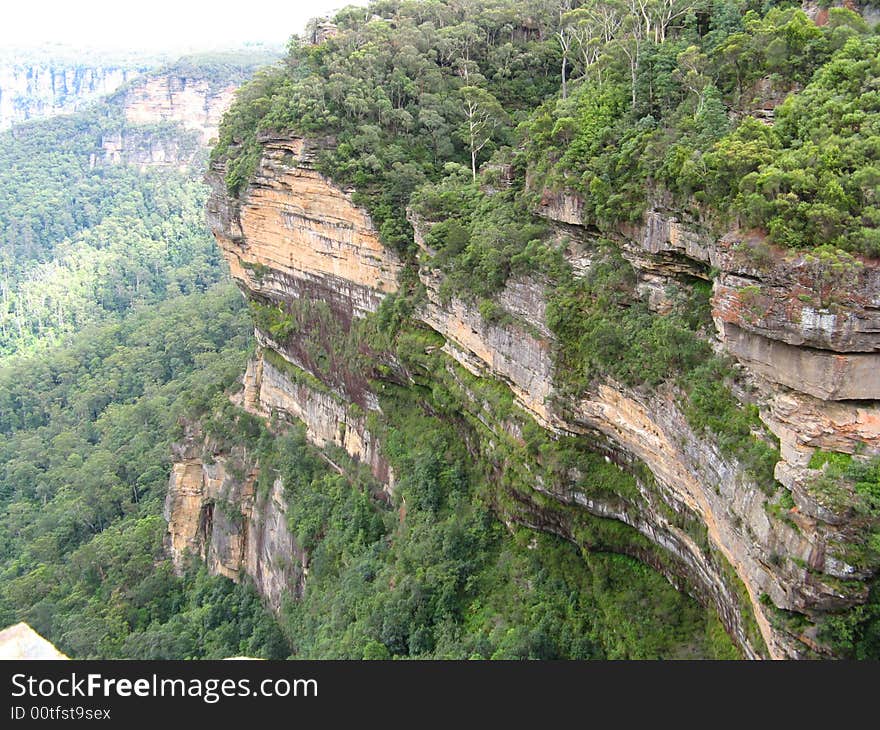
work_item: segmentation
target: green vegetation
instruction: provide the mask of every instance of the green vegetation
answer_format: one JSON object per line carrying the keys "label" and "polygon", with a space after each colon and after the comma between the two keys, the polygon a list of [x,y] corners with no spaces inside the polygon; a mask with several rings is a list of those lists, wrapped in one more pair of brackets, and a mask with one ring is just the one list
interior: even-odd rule
{"label": "green vegetation", "polygon": [[100,657],[136,658],[221,657],[244,653],[280,658],[289,652],[270,616],[261,608],[253,590],[194,570],[182,578],[174,577],[161,545],[166,523],[160,518],[170,466],[170,444],[181,437],[181,418],[198,418],[218,402],[242,370],[249,336],[247,311],[233,287],[226,285],[133,311],[114,323],[87,327],[65,347],[56,347],[37,355],[10,357],[0,369],[0,625],[25,620],[75,658]]}
{"label": "green vegetation", "polygon": [[[341,34],[322,45],[291,47],[286,67],[265,75],[246,89],[224,125],[214,159],[226,159],[230,191],[241,191],[259,159],[258,131],[281,129],[330,140],[317,162],[320,170],[355,193],[377,220],[384,242],[413,255],[407,211],[425,240],[420,263],[441,273],[441,299],[456,296],[475,306],[489,323],[510,322],[510,316],[493,298],[512,275],[540,273],[548,280],[548,320],[557,341],[557,384],[572,395],[608,378],[645,391],[672,386],[694,431],[710,435],[770,495],[778,494],[773,472],[779,449],[740,392],[737,369],[711,350],[707,286],[682,275],[661,314],[637,296],[634,271],[609,245],[586,246],[593,263],[585,277],[576,277],[562,258],[567,242],[529,213],[554,195],[572,191],[581,200],[585,227],[614,242],[653,205],[672,209],[718,233],[739,226],[757,229],[761,241],[748,251],[756,267],[772,263],[772,244],[807,250],[830,279],[817,283],[824,306],[831,306],[861,266],[855,255],[877,254],[876,107],[877,39],[856,13],[834,8],[821,28],[797,8],[722,1],[711,3],[648,3],[641,18],[628,14],[626,3],[569,3],[535,2],[526,10],[510,4],[373,3],[377,15],[394,18],[393,26],[347,10],[336,19]],[[408,285],[378,317],[404,321],[423,295],[418,285]],[[524,82],[522,59],[539,57],[527,73],[543,77],[526,92],[511,97],[510,85]],[[412,368],[401,374],[384,364],[377,369],[387,378],[414,376]],[[775,505],[782,520],[791,496],[783,493]],[[419,348],[408,335],[396,345]],[[432,129],[455,131],[433,138]],[[755,317],[762,303],[750,302]]]}
{"label": "green vegetation", "polygon": [[731,210],[742,217],[743,224],[765,229],[771,242],[802,249],[824,244],[875,257],[880,256],[880,208],[877,194],[880,176],[876,149],[880,143],[880,95],[875,86],[880,72],[880,39],[852,37],[815,74],[802,92],[790,96],[776,111],[776,122],[771,130],[744,123],[705,157],[711,202],[722,209],[728,200],[732,200]]}
{"label": "green vegetation", "polygon": [[684,411],[696,433],[711,433],[725,454],[737,458],[751,477],[770,494],[775,491],[774,467],[778,458],[778,449],[764,430],[754,406],[741,404],[730,391],[729,384],[735,377],[731,364],[713,353],[708,341],[712,327],[708,305],[707,284],[693,283],[689,290],[672,292],[674,305],[669,313],[659,317],[649,310],[645,302],[634,297],[635,280],[632,268],[622,260],[614,247],[607,246],[584,278],[566,277],[554,289],[548,305],[548,323],[558,339],[557,378],[564,393],[576,393],[590,387],[594,381],[608,376],[628,386],[654,388],[665,382],[674,382],[684,395]]}
{"label": "green vegetation", "polygon": [[[102,137],[124,128],[119,110],[105,103],[83,113],[31,123],[0,134],[0,338],[0,357],[49,345],[89,324],[113,319],[136,306],[155,303],[180,294],[203,291],[220,278],[220,256],[204,226],[205,186],[195,180],[195,172],[183,173],[173,169],[142,172],[133,167],[103,163]],[[147,129],[157,140],[189,139],[178,126],[169,124]]]}
{"label": "green vegetation", "polygon": [[[631,266],[611,255],[582,282],[571,276],[545,226],[530,215],[542,190],[576,192],[583,200],[583,223],[613,232],[620,224],[639,220],[652,201],[670,195],[676,206],[716,228],[736,222],[764,229],[770,242],[814,249],[833,274],[847,251],[871,254],[876,230],[876,116],[877,41],[857,13],[834,8],[826,25],[817,27],[800,9],[771,6],[763,10],[724,1],[711,4],[689,3],[650,4],[642,20],[626,19],[626,3],[573,3],[565,14],[552,2],[533,3],[526,11],[504,2],[461,7],[383,2],[373,5],[378,15],[395,18],[394,33],[385,22],[365,22],[358,13],[343,13],[336,19],[341,34],[319,46],[293,45],[285,66],[251,83],[226,119],[214,157],[227,157],[230,189],[240,189],[259,158],[258,130],[277,128],[336,140],[320,157],[319,168],[342,185],[352,185],[378,222],[385,243],[409,251],[411,237],[404,213],[409,205],[435,254],[424,261],[443,272],[442,296],[456,295],[477,305],[490,321],[505,316],[490,300],[512,274],[542,272],[553,282],[550,323],[559,341],[557,372],[572,391],[605,377],[650,389],[670,380],[679,386],[692,427],[717,435],[725,453],[738,457],[767,492],[775,491],[772,469],[776,450],[751,407],[744,407],[729,393],[736,371],[713,354],[702,333],[706,293],[689,280],[681,283],[695,294],[661,317],[635,298]],[[433,130],[468,130],[476,112],[466,102],[470,98],[480,112],[486,142],[476,150],[471,134],[431,136]],[[776,106],[772,127],[750,113]],[[474,176],[472,153],[487,166]]]}
{"label": "green vegetation", "polygon": [[[256,167],[260,152],[255,132],[265,129],[285,129],[319,138],[331,136],[336,140],[319,159],[319,169],[342,184],[356,187],[355,203],[366,204],[385,242],[403,251],[412,247],[412,234],[404,213],[413,192],[425,183],[439,180],[446,161],[454,160],[471,169],[472,159],[481,162],[500,145],[512,143],[514,122],[556,89],[557,51],[550,38],[557,13],[552,3],[536,3],[526,10],[508,1],[490,3],[467,3],[459,9],[448,3],[373,2],[371,13],[395,17],[394,26],[384,21],[365,21],[364,12],[352,8],[341,12],[335,20],[343,33],[319,46],[292,44],[284,68],[262,72],[240,94],[231,112],[225,117],[213,157],[230,157],[227,179],[231,191],[239,191]],[[525,14],[531,14],[535,29],[521,27]]]}
{"label": "green vegetation", "polygon": [[[448,162],[445,168],[447,175],[440,184],[423,186],[412,198],[412,210],[429,230],[424,243],[437,254],[430,259],[429,264],[445,273],[442,294],[453,294],[469,300],[479,297],[488,297],[500,290],[511,275],[533,271],[540,267],[542,257],[548,260],[546,265],[556,264],[556,258],[546,251],[543,241],[547,233],[547,226],[533,217],[522,203],[520,192],[514,188],[487,195],[483,193],[466,168]],[[479,181],[491,184],[491,175],[485,175]]]}
{"label": "green vegetation", "polygon": [[[406,251],[412,242],[404,211],[412,195],[465,167],[476,181],[476,165],[512,144],[520,175],[528,165],[530,191],[571,190],[584,197],[584,222],[607,229],[639,218],[652,201],[671,194],[677,206],[715,225],[741,224],[762,229],[773,243],[806,249],[825,244],[868,255],[878,255],[877,77],[880,72],[880,42],[856,12],[833,7],[826,24],[817,27],[800,9],[769,2],[760,10],[739,0],[674,0],[639,4],[614,0],[566,3],[538,0],[525,6],[504,0],[487,3],[407,3],[385,0],[370,5],[378,16],[394,18],[393,25],[352,10],[338,15],[339,35],[318,46],[292,43],[285,66],[261,74],[244,92],[224,122],[214,158],[228,157],[228,185],[234,193],[247,181],[259,158],[258,131],[277,129],[333,140],[320,159],[319,168],[342,185],[353,186],[375,219],[386,243]],[[465,240],[483,229],[444,221],[450,247],[465,251]],[[763,123],[764,111],[775,107],[775,124]]]}
{"label": "green vegetation", "polygon": [[[612,379],[638,391],[673,391],[697,434],[707,433],[770,495],[776,490],[772,472],[778,453],[752,408],[731,393],[737,369],[712,352],[706,283],[680,274],[659,310],[639,296],[635,272],[614,243],[653,206],[673,208],[707,229],[754,228],[762,241],[749,253],[756,265],[772,261],[772,244],[809,251],[823,273],[821,306],[830,306],[861,266],[858,255],[880,255],[877,185],[878,39],[855,12],[834,8],[822,28],[785,3],[738,0],[462,2],[382,0],[337,14],[338,35],[317,46],[292,42],[285,62],[256,74],[224,120],[213,159],[225,162],[227,189],[242,193],[261,157],[260,132],[279,130],[320,140],[316,166],[368,209],[384,241],[409,263],[400,292],[364,321],[309,297],[290,303],[250,302],[252,321],[309,374],[268,350],[265,359],[299,383],[348,393],[359,414],[369,385],[382,406],[365,417],[397,476],[390,507],[371,476],[334,449],[322,454],[306,444],[301,428],[240,413],[224,393],[244,365],[247,311],[217,282],[217,255],[200,225],[203,188],[182,176],[94,164],[104,135],[122,129],[117,109],[103,108],[0,136],[0,275],[3,279],[0,340],[0,619],[25,619],[76,656],[218,656],[536,658],[731,656],[736,653],[717,621],[643,562],[672,569],[676,557],[622,521],[592,517],[575,503],[593,496],[620,510],[657,498],[639,464],[615,465],[601,440],[553,438],[517,409],[505,385],[473,376],[436,351],[441,339],[411,321],[424,293],[411,266],[417,257],[441,276],[441,298],[461,297],[495,325],[516,320],[494,298],[513,275],[538,275],[547,282],[559,391],[570,396]],[[245,445],[261,465],[260,490],[282,477],[291,529],[310,558],[305,595],[285,604],[277,623],[259,607],[252,591],[193,569],[174,577],[162,553],[160,510],[172,443],[190,418],[224,446]],[[880,508],[880,466],[817,456],[817,493],[839,497],[869,526]],[[827,621],[828,640],[854,656],[876,653],[878,599]],[[186,58],[167,70],[207,79],[215,89],[250,72],[253,58]],[[574,242],[532,212],[567,192],[577,195],[588,240]],[[745,588],[723,557],[714,558],[741,607],[750,641],[762,645]],[[840,556],[860,568],[875,565],[877,534]],[[710,552],[706,529],[666,507],[665,517]],[[563,255],[570,244],[589,249],[589,271],[575,273]],[[793,501],[786,491],[766,509],[780,520]],[[504,520],[545,526],[558,537],[507,526]],[[426,252],[417,251],[408,215],[423,229]],[[761,309],[754,292],[743,291],[750,313]]]}
{"label": "green vegetation", "polygon": [[809,465],[811,469],[822,470],[807,485],[808,493],[822,506],[839,514],[850,514],[855,516],[857,525],[861,528],[850,542],[836,549],[839,557],[859,569],[873,570],[880,566],[880,456],[869,459],[844,454],[818,450],[813,453]]}
{"label": "green vegetation", "polygon": [[[585,196],[584,221],[609,229],[622,222],[639,220],[646,207],[665,190],[675,196],[677,206],[720,227],[734,222],[764,230],[771,242],[799,249],[827,244],[872,256],[878,255],[878,173],[876,151],[880,130],[877,119],[878,42],[859,15],[840,8],[832,9],[830,23],[818,28],[797,8],[772,8],[762,17],[752,9],[741,17],[735,2],[713,5],[704,21],[688,14],[679,32],[662,43],[647,42],[640,54],[641,64],[634,84],[616,75],[612,57],[596,62],[567,98],[547,100],[520,128],[527,142],[524,151],[534,172],[532,179],[546,187],[571,189]],[[770,127],[751,114],[802,86],[775,109],[775,123]],[[746,114],[731,130],[730,111]]]}
{"label": "green vegetation", "polygon": [[83,113],[23,125],[0,135],[0,496],[0,626],[25,620],[75,658],[218,658],[241,654],[283,659],[291,650],[251,586],[208,576],[202,566],[175,577],[163,546],[165,523],[161,516],[171,459],[171,444],[182,437],[181,424],[209,413],[240,374],[249,344],[250,317],[234,287],[215,284],[222,276],[219,256],[203,223],[205,187],[195,179],[199,171],[143,170],[103,162],[102,137],[123,132],[186,149],[195,142],[177,125],[126,126],[117,104],[100,102]]}
{"label": "green vegetation", "polygon": [[380,432],[398,478],[393,512],[369,496],[377,490],[371,477],[335,452],[334,461],[347,464],[345,477],[330,470],[305,443],[299,426],[270,439],[255,436],[251,443],[262,448],[261,463],[285,482],[291,528],[311,553],[308,583],[303,599],[286,603],[279,621],[298,658],[475,658],[514,659],[736,656],[727,635],[718,632],[717,620],[669,585],[660,575],[629,557],[582,552],[559,538],[522,529],[508,531],[489,511],[490,463],[469,456],[454,424],[433,414],[454,409],[455,393],[438,386],[430,393],[387,385],[382,401],[384,417],[371,416],[370,428]]}
{"label": "green vegetation", "polygon": [[869,596],[867,602],[844,613],[825,617],[820,633],[820,638],[829,642],[831,646],[843,656],[855,659],[876,659],[880,654],[880,582],[875,578],[870,584]]}
{"label": "green vegetation", "polygon": [[256,44],[236,50],[194,53],[182,56],[171,63],[161,67],[156,73],[180,76],[190,80],[202,80],[207,81],[212,92],[238,85],[250,79],[257,70],[278,61],[282,53],[282,49]]}

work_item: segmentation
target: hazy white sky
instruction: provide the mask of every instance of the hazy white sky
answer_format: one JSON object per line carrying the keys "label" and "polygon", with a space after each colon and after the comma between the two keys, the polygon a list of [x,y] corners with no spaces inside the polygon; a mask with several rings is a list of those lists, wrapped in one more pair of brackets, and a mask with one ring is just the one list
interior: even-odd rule
{"label": "hazy white sky", "polygon": [[134,50],[143,49],[151,50],[175,47],[211,48],[239,44],[248,41],[283,42],[292,34],[301,32],[308,19],[351,4],[366,5],[365,0],[172,0],[15,0],[4,3],[0,19],[0,46],[19,46],[50,42],[77,46]]}

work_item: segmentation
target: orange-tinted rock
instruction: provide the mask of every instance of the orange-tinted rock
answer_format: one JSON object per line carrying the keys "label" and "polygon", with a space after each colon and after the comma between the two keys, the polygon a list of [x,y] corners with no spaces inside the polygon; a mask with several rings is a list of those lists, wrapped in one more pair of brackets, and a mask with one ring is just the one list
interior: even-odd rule
{"label": "orange-tinted rock", "polygon": [[230,453],[215,451],[197,434],[191,433],[176,455],[169,482],[164,511],[168,526],[166,541],[175,568],[182,571],[189,556],[201,558],[212,573],[238,581],[243,573],[252,578],[256,588],[275,610],[280,609],[282,596],[300,594],[309,556],[297,545],[287,525],[287,505],[283,485],[276,479],[268,491],[257,491],[256,486],[258,471],[248,453],[239,448]]}
{"label": "orange-tinted rock", "polygon": [[333,185],[312,168],[314,148],[303,139],[268,139],[259,167],[242,200],[233,200],[227,196],[222,168],[215,168],[207,178],[213,190],[208,207],[209,223],[235,278],[246,290],[280,301],[299,298],[303,291],[315,287],[347,304],[356,316],[375,310],[384,296],[397,290],[397,276],[402,267],[398,257],[383,246],[368,214],[353,204],[349,194]]}
{"label": "orange-tinted rock", "polygon": [[179,122],[187,129],[197,131],[204,145],[217,137],[220,119],[231,103],[237,87],[230,84],[216,90],[209,81],[204,79],[193,79],[172,74],[149,77],[134,84],[126,91],[123,108],[126,120],[133,124],[154,124],[171,121]]}

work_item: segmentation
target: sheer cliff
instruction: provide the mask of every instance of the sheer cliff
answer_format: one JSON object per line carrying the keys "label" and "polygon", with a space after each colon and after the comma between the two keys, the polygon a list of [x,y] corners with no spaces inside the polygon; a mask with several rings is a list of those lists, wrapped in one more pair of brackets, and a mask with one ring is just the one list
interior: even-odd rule
{"label": "sheer cliff", "polygon": [[[608,381],[579,394],[560,392],[554,380],[553,336],[546,324],[547,281],[531,278],[512,279],[495,300],[504,317],[488,318],[459,299],[442,299],[438,274],[424,264],[418,269],[426,294],[415,317],[442,338],[428,349],[443,379],[452,378],[481,429],[466,435],[476,453],[499,464],[500,511],[507,519],[640,557],[714,607],[746,656],[796,657],[824,651],[812,625],[826,613],[865,601],[867,571],[848,556],[848,546],[859,537],[859,521],[846,504],[828,505],[810,484],[820,473],[809,465],[815,450],[872,454],[878,446],[876,386],[869,377],[846,377],[846,369],[874,357],[870,325],[873,269],[858,271],[864,304],[834,314],[822,327],[802,298],[786,303],[786,276],[817,300],[823,296],[809,262],[781,260],[762,271],[738,261],[730,240],[718,240],[658,212],[643,227],[623,230],[619,241],[643,280],[674,279],[683,266],[715,266],[713,307],[720,343],[740,360],[765,424],[782,445],[775,473],[785,489],[771,493],[709,437],[689,425],[674,387],[648,392]],[[394,291],[402,264],[397,255],[381,247],[367,215],[351,203],[349,195],[314,171],[310,157],[316,146],[305,139],[266,137],[261,165],[240,202],[227,197],[221,167],[212,170],[209,221],[234,276],[245,294],[259,306],[286,309],[303,302],[324,302],[345,329],[377,308],[382,297]],[[308,343],[295,336],[284,336],[257,320],[258,352],[246,375],[242,404],[256,413],[278,413],[305,422],[309,439],[320,446],[332,442],[363,462],[392,490],[393,480],[379,441],[349,404],[381,416],[381,382],[340,368],[323,370],[308,355]],[[516,447],[531,418],[554,439],[571,439],[599,452],[635,476],[637,488],[630,494],[595,494],[589,474],[570,468],[560,476]],[[198,550],[239,538],[224,522],[205,527],[207,495],[202,486],[219,478],[201,476],[202,467],[185,460],[177,464],[169,493],[173,553],[183,554],[177,524],[187,518],[188,540],[203,532]],[[581,535],[580,512],[628,524],[638,534],[609,541]],[[566,226],[570,260],[588,261],[594,244],[589,233],[566,224],[559,207],[547,206],[543,214]],[[767,301],[763,321],[749,317],[730,281],[744,275]],[[511,390],[517,406],[506,413],[483,401],[477,385],[490,378]],[[256,577],[260,561],[238,559],[222,571],[231,575],[240,567]],[[292,544],[280,546],[272,561],[303,560]],[[256,536],[235,545],[235,553],[254,556]],[[195,469],[196,496],[190,495],[182,477]],[[464,380],[452,364],[458,363],[478,380]],[[210,559],[223,566],[224,545]],[[391,369],[405,373],[409,364],[398,360]],[[181,501],[193,499],[199,505],[182,511]],[[274,603],[277,587],[264,591]],[[259,509],[245,516],[252,524]]]}
{"label": "sheer cliff", "polygon": [[[862,616],[878,566],[873,480],[880,449],[880,381],[877,377],[879,270],[872,248],[873,224],[853,206],[852,221],[822,228],[828,237],[849,225],[862,227],[839,246],[800,246],[815,218],[794,207],[721,214],[720,173],[700,196],[639,168],[663,143],[654,118],[629,116],[629,91],[614,97],[600,79],[594,88],[585,81],[576,102],[554,99],[519,126],[521,148],[503,148],[480,169],[436,161],[444,147],[426,131],[407,137],[403,106],[378,104],[373,128],[352,131],[330,115],[323,130],[309,116],[320,103],[334,110],[332,85],[325,96],[304,83],[292,97],[285,87],[272,111],[265,87],[252,88],[241,106],[261,119],[258,125],[243,112],[230,120],[209,174],[208,222],[254,317],[257,348],[236,402],[265,421],[302,421],[313,444],[341,448],[384,486],[384,498],[405,512],[397,487],[406,476],[394,463],[403,400],[454,429],[486,487],[492,510],[504,523],[556,534],[588,551],[619,552],[639,559],[714,611],[745,658],[827,658],[845,653],[832,628]],[[739,146],[763,137],[772,123],[755,121],[743,78],[731,78],[732,115],[748,118],[730,137]],[[401,151],[435,157],[433,176],[398,196],[394,186],[417,175],[400,161]],[[342,59],[366,37],[390,37],[376,19],[328,42]],[[719,124],[699,164],[707,168],[723,157],[729,115],[718,100]],[[464,116],[491,103],[455,78]],[[197,552],[231,539],[229,528],[215,524],[195,542]],[[669,123],[685,128],[712,104],[710,94]],[[534,43],[546,30],[528,18],[509,37]],[[173,478],[167,502],[172,525],[182,487]],[[610,141],[613,114],[627,121],[619,147]],[[791,102],[782,109],[779,135],[796,127]],[[307,566],[309,555],[290,545],[280,558]],[[339,93],[339,113],[362,114],[352,98]],[[192,509],[204,525],[210,500],[198,497]],[[461,137],[475,161],[474,128]],[[638,78],[633,70],[632,109],[638,109]],[[805,95],[824,93],[822,76]],[[185,544],[171,539],[172,552],[182,556]],[[400,199],[407,203],[405,224],[399,221]],[[765,158],[802,148],[792,143]],[[779,189],[768,177],[761,191]]]}
{"label": "sheer cliff", "polygon": [[[107,100],[119,110],[123,123],[105,133],[101,138],[102,157],[94,157],[93,164],[135,164],[141,167],[168,166],[182,167],[194,163],[202,151],[216,140],[221,117],[231,103],[236,89],[262,64],[271,62],[276,54],[270,50],[255,49],[247,52],[224,52],[187,56],[138,77],[123,86]],[[163,133],[170,124],[174,127],[176,134]]]}
{"label": "sheer cliff", "polygon": [[25,121],[75,111],[89,102],[111,93],[149,68],[150,63],[116,63],[112,61],[102,65],[90,66],[71,61],[43,59],[30,61],[24,55],[0,60],[0,130]]}

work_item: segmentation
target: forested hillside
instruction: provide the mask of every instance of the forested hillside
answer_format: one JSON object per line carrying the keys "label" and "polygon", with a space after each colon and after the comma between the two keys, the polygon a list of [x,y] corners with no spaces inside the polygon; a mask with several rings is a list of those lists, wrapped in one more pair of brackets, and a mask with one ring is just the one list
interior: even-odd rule
{"label": "forested hillside", "polygon": [[[261,345],[256,367],[273,367],[271,390],[263,383],[259,398],[267,410],[282,410],[275,371],[285,367],[288,382],[330,391],[369,410],[368,431],[383,440],[396,474],[405,469],[394,499],[451,514],[455,504],[434,496],[425,503],[396,439],[408,422],[399,404],[418,392],[424,435],[455,427],[474,465],[467,480],[510,522],[542,523],[580,544],[645,555],[644,537],[663,546],[647,560],[662,565],[670,540],[682,538],[681,553],[719,576],[707,582],[732,634],[756,656],[875,656],[877,649],[878,490],[876,433],[866,424],[852,434],[833,414],[858,402],[873,419],[878,392],[873,381],[846,368],[871,364],[877,345],[861,328],[873,315],[878,237],[878,49],[874,6],[820,7],[746,0],[534,2],[379,2],[339,12],[315,43],[292,43],[285,66],[262,73],[243,89],[225,119],[212,158],[217,181],[213,228],[252,307]],[[363,302],[333,281],[342,269],[317,264],[297,239],[268,227],[279,198],[263,198],[267,181],[307,211],[300,224],[322,237],[333,237],[297,179],[314,169],[337,187],[315,198],[365,207],[382,243],[380,273],[401,266],[398,289],[362,320]],[[389,286],[365,280],[358,265],[378,255],[365,235],[362,256],[342,275],[381,300]],[[605,476],[578,447],[608,455],[626,476]],[[574,502],[587,508],[575,514],[617,518],[588,529],[571,513]],[[380,640],[393,655],[412,654],[413,626],[407,643]],[[259,249],[270,236],[294,265]],[[428,451],[446,454],[444,470],[461,462],[445,445]],[[512,395],[493,397],[492,379],[511,386]],[[516,418],[521,407],[553,436]],[[800,434],[809,417],[823,423],[815,433]],[[321,623],[342,642],[345,626]],[[327,304],[305,304],[299,288]],[[573,452],[558,432],[577,435]],[[457,366],[487,376],[472,382]],[[790,410],[781,420],[777,406],[787,397]]]}
{"label": "forested hillside", "polygon": [[[0,134],[0,356],[53,343],[88,324],[114,318],[137,304],[151,304],[181,294],[203,291],[220,278],[219,257],[204,226],[205,190],[199,178],[206,157],[197,135],[178,118],[147,124],[133,123],[126,118],[126,97],[153,79],[184,79],[191,85],[206,81],[208,93],[240,84],[259,66],[274,60],[270,51],[259,49],[249,52],[195,54],[166,65],[81,112],[21,125]],[[155,165],[117,164],[108,154],[108,138],[145,140],[150,148],[170,149],[179,161]]]}
{"label": "forested hillside", "polygon": [[[174,121],[148,127],[132,125],[123,116],[124,91],[80,113],[27,123],[0,134],[0,505],[0,625],[25,620],[75,657],[160,658],[254,656],[285,657],[290,649],[253,590],[207,574],[196,566],[183,577],[175,576],[164,553],[162,507],[173,443],[182,433],[182,419],[201,416],[238,378],[251,339],[240,295],[228,284],[204,221],[203,148],[186,166],[142,167],[110,163],[101,148],[104,137],[126,129],[197,151],[199,140]],[[242,82],[254,64],[270,60],[259,54],[189,57],[161,72],[192,75],[225,85]]]}
{"label": "forested hillside", "polygon": [[[0,624],[24,619],[74,657],[484,658],[875,657],[880,653],[880,412],[874,375],[880,218],[880,49],[873,6],[822,7],[776,0],[379,0],[343,10],[238,91],[210,157],[210,199],[195,170],[206,160],[197,135],[169,121],[139,128],[138,139],[163,149],[127,166],[116,148],[133,139],[120,96],[77,115],[16,127],[0,140]],[[273,614],[242,565],[252,506],[269,495],[291,537],[290,555],[257,555],[261,576],[287,559],[293,576]],[[168,522],[193,525],[175,554],[162,510],[177,474],[192,466],[204,501]],[[221,90],[245,74],[236,58],[191,57],[165,69]],[[204,474],[220,474],[244,500],[208,493]],[[207,571],[230,573],[224,552],[237,552],[236,584]],[[228,284],[221,251],[247,302]],[[203,225],[205,201],[219,250]]]}
{"label": "forested hillside", "polygon": [[286,645],[253,591],[195,571],[183,578],[174,577],[163,550],[164,521],[160,515],[170,460],[170,445],[181,433],[180,418],[198,416],[235,380],[242,366],[249,339],[247,320],[238,294],[226,284],[205,292],[167,298],[165,302],[130,313],[117,322],[86,327],[65,344],[34,355],[8,358],[0,373],[0,623],[24,620],[75,657],[161,658],[224,657],[241,653],[286,657]]}
{"label": "forested hillside", "polygon": [[[347,32],[321,46],[293,46],[285,69],[264,73],[248,86],[228,117],[214,157],[230,152],[229,187],[236,191],[256,165],[256,130],[283,130],[319,136],[333,135],[339,143],[320,160],[321,169],[343,184],[352,184],[375,218],[388,245],[413,246],[404,211],[414,191],[444,179],[444,196],[481,197],[449,164],[471,167],[491,159],[520,167],[531,162],[529,185],[521,193],[534,195],[545,185],[587,193],[583,217],[601,228],[640,217],[652,199],[670,195],[666,205],[692,206],[723,225],[736,215],[745,225],[766,228],[771,242],[789,246],[839,246],[848,251],[877,255],[876,170],[878,39],[862,17],[851,9],[831,7],[822,25],[815,24],[796,3],[772,2],[759,7],[743,1],[535,2],[517,7],[510,3],[373,3],[369,14],[353,8],[335,18]],[[480,281],[498,287],[532,235],[523,234],[498,247],[484,233],[444,261],[463,258],[478,290]],[[473,202],[464,208],[458,226],[490,215]],[[538,265],[541,256],[518,257],[520,268]]]}

